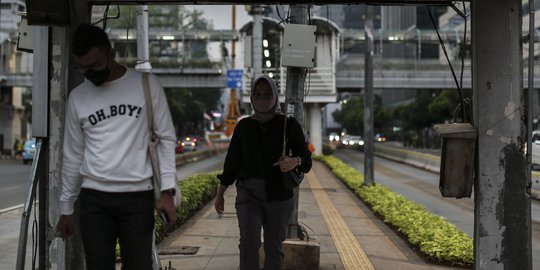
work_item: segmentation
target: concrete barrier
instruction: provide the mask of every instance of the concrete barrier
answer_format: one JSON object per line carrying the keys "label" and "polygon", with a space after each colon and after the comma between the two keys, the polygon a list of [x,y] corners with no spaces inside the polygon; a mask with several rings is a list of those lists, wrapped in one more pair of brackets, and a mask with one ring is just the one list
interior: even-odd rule
{"label": "concrete barrier", "polygon": [[177,153],[175,159],[176,167],[177,167],[181,166],[187,163],[195,161],[199,159],[208,157],[219,154],[219,153],[223,153],[227,151],[227,146],[229,146],[225,144],[221,144],[219,145],[215,145],[211,148],[202,150],[189,152],[178,154]]}

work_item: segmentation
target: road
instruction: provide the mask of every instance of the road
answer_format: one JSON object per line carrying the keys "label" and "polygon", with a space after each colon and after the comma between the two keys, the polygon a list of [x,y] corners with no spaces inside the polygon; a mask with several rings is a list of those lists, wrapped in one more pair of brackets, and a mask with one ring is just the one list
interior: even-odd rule
{"label": "road", "polygon": [[[458,228],[471,236],[474,234],[474,207],[473,200],[468,198],[461,199],[447,198],[443,198],[440,194],[438,184],[440,175],[399,163],[376,157],[374,162],[375,172],[374,178],[375,182],[385,185],[394,191],[421,205],[424,205],[429,212],[445,217],[451,223],[457,226]],[[533,269],[540,270],[540,201],[533,200],[531,205],[532,219],[533,265]],[[351,150],[339,150],[334,152],[334,155],[352,167],[362,172],[364,168],[364,158],[362,152]]]}
{"label": "road", "polygon": [[0,160],[0,212],[4,209],[23,204],[28,190],[30,180],[29,179],[31,164],[25,165],[21,161],[9,160]]}

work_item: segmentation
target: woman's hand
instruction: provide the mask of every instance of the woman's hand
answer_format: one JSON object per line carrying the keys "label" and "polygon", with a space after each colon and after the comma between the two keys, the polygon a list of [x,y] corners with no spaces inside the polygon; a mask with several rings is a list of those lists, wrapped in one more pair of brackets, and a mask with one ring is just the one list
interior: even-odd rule
{"label": "woman's hand", "polygon": [[217,189],[217,193],[215,198],[214,205],[216,211],[220,216],[223,215],[224,211],[224,194],[228,186],[222,185],[220,184]]}
{"label": "woman's hand", "polygon": [[293,157],[285,156],[283,157],[281,157],[278,161],[273,164],[275,166],[279,166],[279,167],[282,172],[286,172],[290,171],[294,169],[300,165],[299,159],[297,157]]}
{"label": "woman's hand", "polygon": [[214,206],[216,211],[219,215],[223,215],[224,211],[224,196],[222,195],[217,195],[214,202]]}

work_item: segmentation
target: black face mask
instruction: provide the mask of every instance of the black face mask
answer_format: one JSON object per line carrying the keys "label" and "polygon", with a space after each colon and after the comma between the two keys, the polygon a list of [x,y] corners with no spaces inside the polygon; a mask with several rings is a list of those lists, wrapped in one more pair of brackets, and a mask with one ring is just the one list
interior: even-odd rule
{"label": "black face mask", "polygon": [[101,70],[93,70],[91,69],[85,72],[84,75],[87,79],[91,81],[95,86],[99,86],[103,85],[110,75],[111,71],[109,68],[105,68]]}

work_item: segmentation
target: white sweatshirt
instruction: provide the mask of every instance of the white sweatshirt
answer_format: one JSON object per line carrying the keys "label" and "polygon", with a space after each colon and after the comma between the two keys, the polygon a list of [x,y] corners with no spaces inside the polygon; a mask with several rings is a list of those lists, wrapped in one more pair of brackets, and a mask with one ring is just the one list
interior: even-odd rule
{"label": "white sweatshirt", "polygon": [[[87,80],[71,92],[68,103],[65,124],[63,148],[62,179],[62,191],[60,199],[60,214],[68,215],[73,213],[73,205],[82,187],[107,192],[125,192],[153,190],[151,178],[153,174],[148,152],[148,128],[142,80],[142,73],[129,68],[122,77],[97,87]],[[155,75],[150,75],[149,80],[154,116],[154,129],[160,140],[157,147],[162,183],[161,190],[172,189],[176,180],[175,155],[176,136],[165,94]]]}

